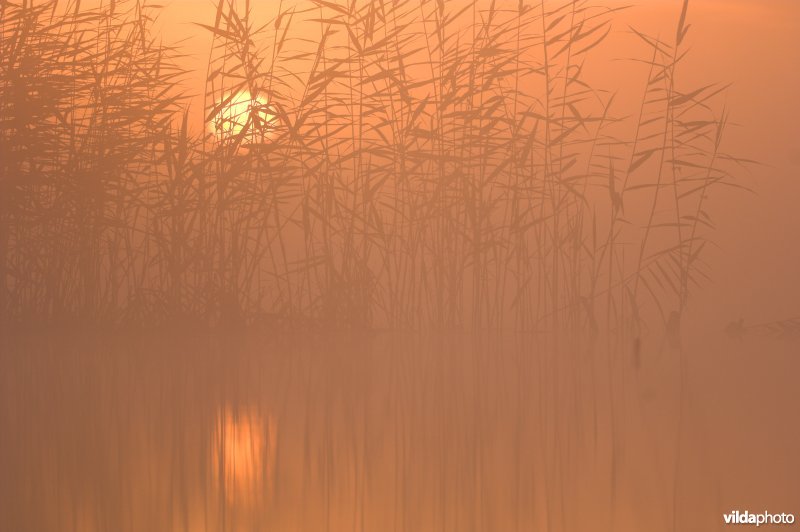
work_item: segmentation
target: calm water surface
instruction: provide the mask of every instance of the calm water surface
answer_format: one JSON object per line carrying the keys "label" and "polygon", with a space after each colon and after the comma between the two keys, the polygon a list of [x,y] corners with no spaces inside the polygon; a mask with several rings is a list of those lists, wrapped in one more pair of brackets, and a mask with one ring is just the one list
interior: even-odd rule
{"label": "calm water surface", "polygon": [[[798,465],[792,450],[800,439],[792,426],[770,424],[799,403],[789,378],[775,372],[758,400],[765,406],[748,410],[744,384],[760,378],[747,353],[686,352],[686,376],[682,387],[677,353],[655,347],[644,351],[638,369],[628,353],[542,353],[525,337],[371,335],[350,337],[313,335],[280,339],[257,335],[200,333],[191,335],[90,337],[77,334],[4,341],[0,361],[1,529],[8,531],[447,531],[720,530],[722,511],[773,502],[770,511],[792,511],[790,500],[796,501]],[[790,368],[789,348],[772,362]]]}

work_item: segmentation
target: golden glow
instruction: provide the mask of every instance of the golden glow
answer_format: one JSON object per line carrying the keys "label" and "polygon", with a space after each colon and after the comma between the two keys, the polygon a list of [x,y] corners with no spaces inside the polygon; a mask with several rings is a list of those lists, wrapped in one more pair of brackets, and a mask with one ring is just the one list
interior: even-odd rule
{"label": "golden glow", "polygon": [[273,125],[275,115],[270,112],[271,110],[267,100],[259,95],[253,96],[250,92],[244,91],[232,95],[228,95],[220,102],[221,109],[214,119],[210,122],[209,126],[219,141],[240,136],[244,130],[245,141],[251,141],[268,137]]}
{"label": "golden glow", "polygon": [[261,500],[270,493],[274,475],[277,438],[277,425],[273,417],[249,410],[241,411],[225,410],[219,416],[214,443],[213,463],[215,472],[221,480],[220,484],[229,503],[245,504],[257,500]]}

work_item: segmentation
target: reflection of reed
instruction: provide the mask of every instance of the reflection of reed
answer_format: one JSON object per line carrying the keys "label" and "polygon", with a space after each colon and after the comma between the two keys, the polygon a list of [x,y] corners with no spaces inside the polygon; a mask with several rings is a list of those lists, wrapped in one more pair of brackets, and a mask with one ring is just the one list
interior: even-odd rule
{"label": "reflection of reed", "polygon": [[[671,504],[668,484],[676,426],[669,406],[677,393],[669,376],[677,374],[677,364],[652,371],[644,364],[630,392],[652,389],[652,397],[643,403],[622,400],[620,387],[607,391],[601,387],[611,368],[583,363],[590,353],[542,352],[531,346],[527,336],[351,335],[346,340],[297,338],[288,346],[266,340],[206,353],[196,339],[130,345],[128,338],[112,342],[63,341],[43,359],[41,341],[16,344],[0,355],[0,417],[4,452],[0,454],[0,528],[3,532],[54,531],[97,532],[418,531],[456,532],[668,530],[663,517]],[[682,477],[687,484],[710,487],[696,498],[704,519],[711,521],[703,530],[714,530],[716,515],[708,469],[698,469]],[[611,401],[622,407],[619,440],[612,436]],[[708,419],[687,408],[687,427],[705,427]],[[724,439],[704,441],[699,430],[686,432],[703,450]],[[639,526],[611,525],[611,512],[634,519]],[[627,445],[622,460],[613,461],[616,443]],[[630,375],[626,366],[618,365],[616,379]],[[732,385],[726,392],[739,397],[741,389]],[[705,375],[713,377],[718,369],[708,366]],[[707,460],[701,449],[695,456]]]}
{"label": "reflection of reed", "polygon": [[277,438],[277,423],[271,415],[264,415],[256,411],[227,408],[220,412],[214,437],[212,461],[217,483],[227,504],[234,507],[250,507],[257,503],[267,502],[271,497],[274,480]]}

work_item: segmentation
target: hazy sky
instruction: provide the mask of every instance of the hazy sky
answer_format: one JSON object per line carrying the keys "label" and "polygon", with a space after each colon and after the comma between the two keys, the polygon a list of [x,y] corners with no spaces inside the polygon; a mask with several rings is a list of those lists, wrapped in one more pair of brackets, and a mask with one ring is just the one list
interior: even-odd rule
{"label": "hazy sky", "polygon": [[[800,197],[800,105],[796,102],[800,89],[800,51],[795,42],[800,15],[800,2],[792,0],[691,0],[689,13],[691,53],[687,57],[684,73],[689,84],[732,83],[727,95],[727,106],[735,126],[727,131],[725,146],[728,152],[761,161],[765,166],[752,168],[752,175],[742,174],[742,183],[754,189],[756,194],[733,190],[714,193],[712,199],[715,219],[719,230],[715,238],[718,248],[710,249],[706,258],[712,265],[714,283],[696,297],[693,309],[697,315],[706,317],[708,326],[742,317],[749,323],[772,321],[800,315],[800,213],[797,208]],[[682,2],[678,0],[641,1],[625,15],[630,24],[670,36],[674,30]]]}

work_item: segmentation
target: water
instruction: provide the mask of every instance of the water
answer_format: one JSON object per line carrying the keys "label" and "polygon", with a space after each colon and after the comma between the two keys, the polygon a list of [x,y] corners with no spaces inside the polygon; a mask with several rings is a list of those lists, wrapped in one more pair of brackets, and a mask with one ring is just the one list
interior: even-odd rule
{"label": "water", "polygon": [[[721,530],[721,513],[734,509],[789,511],[797,494],[798,461],[791,452],[800,437],[792,425],[768,425],[799,404],[789,377],[771,371],[771,383],[755,370],[749,347],[732,345],[736,352],[685,351],[686,377],[681,387],[678,353],[646,345],[639,370],[625,352],[606,356],[599,348],[567,354],[537,351],[530,337],[375,334],[277,338],[252,334],[74,335],[4,340],[0,381],[3,480],[0,485],[0,531],[338,531]],[[772,364],[792,365],[789,348],[773,355]],[[746,408],[745,383],[759,396],[759,406]]]}

